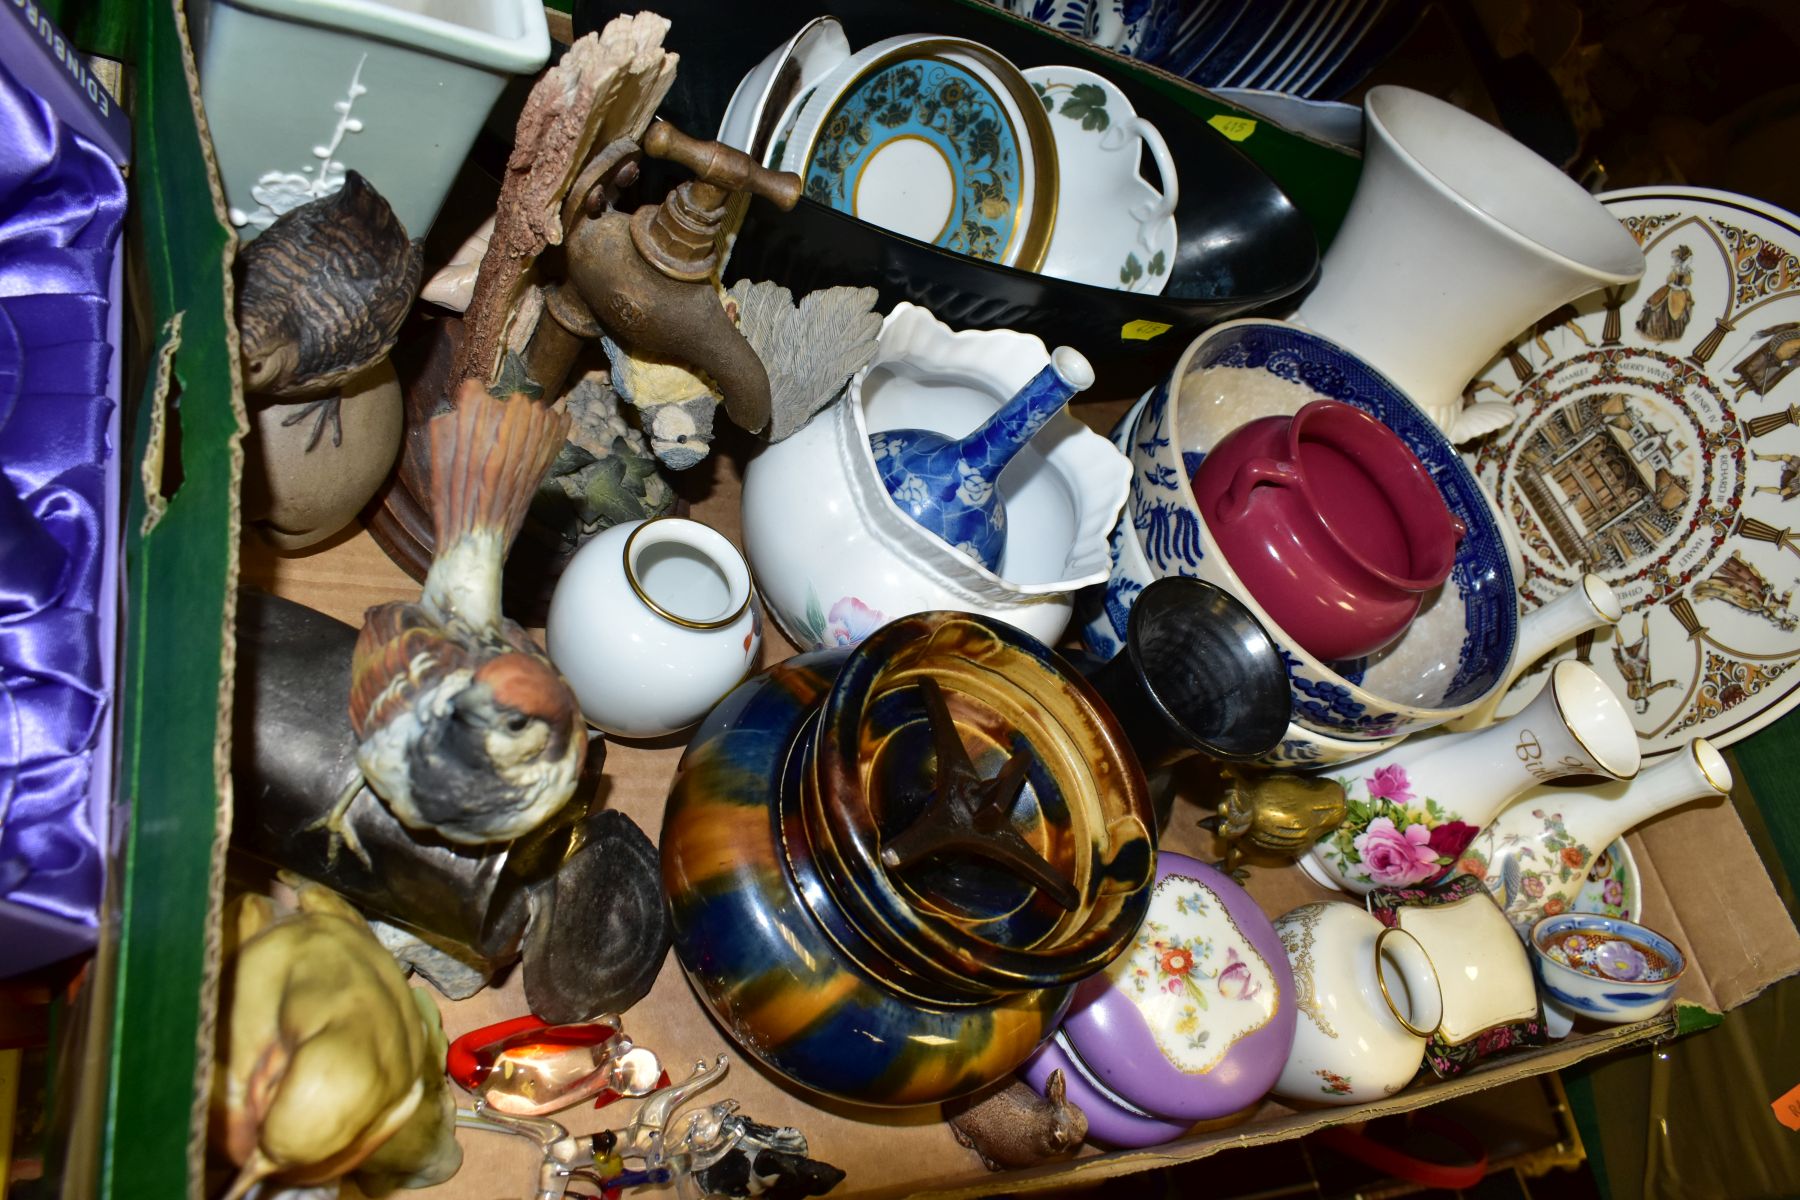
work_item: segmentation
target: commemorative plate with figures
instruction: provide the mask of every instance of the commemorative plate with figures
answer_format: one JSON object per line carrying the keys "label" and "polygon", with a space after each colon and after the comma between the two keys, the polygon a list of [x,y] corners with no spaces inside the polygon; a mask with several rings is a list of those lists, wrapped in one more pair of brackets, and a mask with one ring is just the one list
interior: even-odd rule
{"label": "commemorative plate with figures", "polygon": [[1471,450],[1469,458],[1516,531],[1524,559],[1520,601],[1526,613],[1565,592],[1587,571],[1601,575],[1617,591],[1626,611],[1617,629],[1568,650],[1589,660],[1628,700],[1647,758],[1674,752],[1699,735],[1723,747],[1763,727],[1800,703],[1800,378],[1800,295],[1800,217],[1744,197],[1697,188],[1626,189],[1599,197],[1640,241],[1648,267],[1639,283],[1595,293],[1551,314],[1508,344],[1470,390],[1475,399],[1507,399],[1517,412],[1513,426]]}

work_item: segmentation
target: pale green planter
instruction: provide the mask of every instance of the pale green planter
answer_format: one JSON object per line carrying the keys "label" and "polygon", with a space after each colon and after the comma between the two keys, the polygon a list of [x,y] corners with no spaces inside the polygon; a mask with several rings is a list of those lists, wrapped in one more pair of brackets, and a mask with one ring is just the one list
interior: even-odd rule
{"label": "pale green planter", "polygon": [[284,211],[337,189],[346,170],[358,170],[387,198],[412,236],[425,236],[477,132],[510,76],[538,72],[548,59],[550,41],[540,0],[189,0],[188,13],[200,70],[201,92],[233,225],[244,239],[252,238]]}

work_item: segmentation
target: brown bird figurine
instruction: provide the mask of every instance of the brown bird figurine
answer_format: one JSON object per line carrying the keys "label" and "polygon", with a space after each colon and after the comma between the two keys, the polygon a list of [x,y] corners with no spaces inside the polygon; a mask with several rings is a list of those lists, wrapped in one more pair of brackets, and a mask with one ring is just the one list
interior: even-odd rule
{"label": "brown bird figurine", "polygon": [[[501,568],[540,480],[564,443],[570,418],[518,395],[502,401],[473,380],[464,382],[452,409],[429,422],[432,508],[436,551],[418,603],[388,603],[368,610],[353,655],[349,721],[358,740],[357,761],[370,786],[404,824],[465,845],[513,839],[527,833],[567,802],[576,787],[587,745],[587,728],[567,683],[525,631],[501,613]],[[353,786],[321,823],[363,857],[342,819],[357,791]]]}
{"label": "brown bird figurine", "polygon": [[1296,857],[1344,821],[1346,810],[1344,788],[1334,780],[1276,771],[1251,777],[1227,769],[1225,790],[1215,816],[1203,819],[1228,845],[1222,868],[1240,878],[1244,843],[1283,856]]}
{"label": "brown bird figurine", "polygon": [[343,443],[337,388],[390,352],[418,291],[422,268],[422,244],[412,241],[384,198],[356,171],[348,171],[340,189],[287,212],[240,252],[237,313],[245,391],[250,393],[311,402],[283,422],[289,426],[316,417],[308,451],[319,443],[328,422],[333,428],[333,446]]}

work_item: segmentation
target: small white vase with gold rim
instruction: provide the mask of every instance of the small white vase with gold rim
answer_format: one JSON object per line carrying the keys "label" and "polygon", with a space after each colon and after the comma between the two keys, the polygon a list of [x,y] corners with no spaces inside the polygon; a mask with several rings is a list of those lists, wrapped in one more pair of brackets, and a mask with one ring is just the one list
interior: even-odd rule
{"label": "small white vase with gold rim", "polygon": [[1327,902],[1302,905],[1274,922],[1293,970],[1298,1017],[1292,1051],[1273,1091],[1285,1100],[1342,1106],[1382,1099],[1399,1091],[1418,1073],[1428,1038],[1442,1021],[1442,1001],[1437,971],[1418,940],[1405,930],[1385,928],[1374,916],[1349,903]]}

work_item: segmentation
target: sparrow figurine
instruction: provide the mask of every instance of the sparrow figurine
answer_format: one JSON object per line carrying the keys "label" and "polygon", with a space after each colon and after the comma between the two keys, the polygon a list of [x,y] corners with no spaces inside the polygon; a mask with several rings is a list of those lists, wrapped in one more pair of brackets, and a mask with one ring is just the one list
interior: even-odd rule
{"label": "sparrow figurine", "polygon": [[328,424],[333,428],[333,446],[342,445],[340,390],[349,379],[387,356],[419,290],[423,262],[422,243],[412,240],[386,200],[357,171],[348,171],[339,190],[286,212],[240,252],[236,315],[245,392],[283,400],[311,400],[282,422],[290,426],[315,418],[307,450],[317,447]]}
{"label": "sparrow figurine", "polygon": [[[518,395],[503,401],[473,380],[463,383],[452,410],[430,421],[431,496],[436,551],[418,603],[390,603],[368,609],[353,653],[349,716],[358,744],[355,758],[368,784],[405,825],[462,845],[512,840],[531,831],[571,799],[587,748],[587,728],[569,686],[537,645],[501,611],[501,569],[538,484],[563,445],[571,418]],[[343,818],[358,790],[354,784],[319,824],[369,862]]]}

